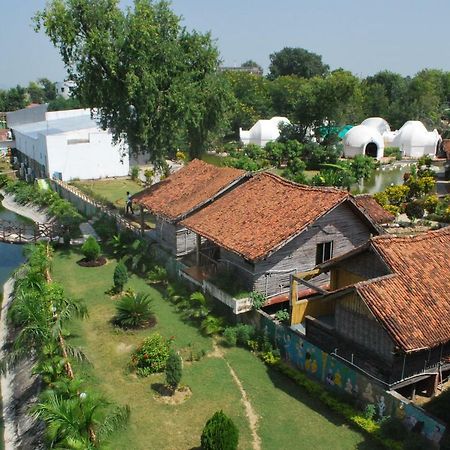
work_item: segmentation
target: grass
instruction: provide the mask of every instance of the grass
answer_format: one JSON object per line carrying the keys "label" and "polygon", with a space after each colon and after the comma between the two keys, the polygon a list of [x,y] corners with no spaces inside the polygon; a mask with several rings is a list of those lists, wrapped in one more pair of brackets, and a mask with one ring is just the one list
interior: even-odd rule
{"label": "grass", "polygon": [[102,180],[80,181],[73,181],[72,184],[88,194],[90,190],[97,196],[105,199],[120,209],[125,207],[126,201],[126,193],[127,191],[134,194],[142,190],[143,188],[140,184],[130,179],[106,179]]}
{"label": "grass", "polygon": [[[200,334],[195,327],[183,322],[173,306],[156,290],[148,286],[142,279],[132,276],[127,286],[136,290],[150,293],[154,300],[153,307],[158,321],[154,329],[134,332],[126,332],[113,328],[109,322],[115,312],[115,301],[103,293],[111,287],[115,261],[110,261],[105,266],[94,268],[79,267],[75,262],[83,256],[77,251],[57,251],[53,264],[53,278],[65,285],[66,293],[74,297],[84,299],[89,309],[89,319],[75,322],[71,328],[72,343],[82,347],[92,364],[77,366],[76,370],[91,388],[102,393],[106,398],[119,404],[128,404],[132,408],[129,426],[123,431],[117,433],[112,437],[110,448],[115,449],[131,448],[135,450],[154,448],[163,449],[191,449],[199,446],[201,432],[206,421],[215,411],[221,409],[233,419],[240,431],[240,449],[251,449],[251,434],[239,390],[232,378],[224,359],[207,356],[196,362],[184,364],[182,384],[189,385],[193,396],[181,405],[166,405],[155,401],[152,384],[164,382],[162,373],[148,378],[139,378],[126,370],[132,349],[150,332],[157,331],[168,338],[174,336],[174,346],[185,354],[192,349],[210,352],[213,348],[213,340]],[[351,429],[327,410],[317,401],[308,397],[296,386],[282,375],[269,369],[248,351],[241,349],[224,349],[225,357],[239,377],[260,419],[258,432],[262,440],[262,450],[273,450],[292,447],[300,448],[330,449],[373,448],[361,434]]]}

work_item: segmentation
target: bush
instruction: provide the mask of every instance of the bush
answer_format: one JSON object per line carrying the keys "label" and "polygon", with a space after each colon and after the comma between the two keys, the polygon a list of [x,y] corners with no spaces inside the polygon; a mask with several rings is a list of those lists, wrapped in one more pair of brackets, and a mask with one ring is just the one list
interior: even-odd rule
{"label": "bush", "polygon": [[248,345],[248,341],[253,339],[255,337],[256,333],[255,327],[251,325],[241,323],[241,324],[236,325],[235,330],[236,328],[236,332],[237,342],[239,345],[246,346]]}
{"label": "bush", "polygon": [[93,226],[95,230],[100,237],[103,242],[107,241],[113,236],[117,234],[117,226],[116,221],[112,218],[104,214],[95,222]]}
{"label": "bush", "polygon": [[223,411],[218,411],[208,420],[203,430],[201,437],[201,446],[203,450],[236,450],[238,445],[239,433],[238,429],[231,419],[224,414]]}
{"label": "bush", "polygon": [[89,236],[86,240],[82,246],[81,250],[83,254],[88,261],[95,261],[98,259],[101,250],[99,245],[95,238],[93,236]]}
{"label": "bush", "polygon": [[152,300],[148,294],[140,293],[129,292],[121,299],[120,299],[116,305],[116,315],[114,318],[114,323],[123,328],[136,328],[141,327],[149,323],[149,322],[154,316],[151,306]]}
{"label": "bush", "polygon": [[255,309],[261,309],[264,305],[266,301],[266,300],[265,296],[261,293],[257,291],[252,291],[249,296],[252,302],[252,308]]}
{"label": "bush", "polygon": [[280,309],[282,310],[278,310],[275,314],[275,319],[281,322],[286,322],[289,320],[290,316],[290,315],[287,309]]}
{"label": "bush", "polygon": [[168,341],[158,333],[154,333],[146,338],[132,355],[131,360],[131,367],[135,369],[137,374],[143,376],[147,376],[153,373],[161,372],[165,370],[170,351],[170,341]]}
{"label": "bush", "polygon": [[237,345],[237,332],[236,327],[226,327],[224,331],[223,336],[227,344],[231,347],[233,347]]}
{"label": "bush", "polygon": [[384,156],[387,157],[395,157],[396,160],[401,160],[402,158],[402,152],[399,147],[386,147],[384,150]]}
{"label": "bush", "polygon": [[131,174],[131,179],[134,181],[138,179],[139,173],[139,167],[137,166],[132,166],[130,176]]}
{"label": "bush", "polygon": [[435,195],[429,195],[423,200],[423,205],[425,209],[428,213],[434,213],[439,204],[439,198]]}
{"label": "bush", "polygon": [[414,202],[410,202],[406,205],[405,212],[408,218],[412,221],[422,218],[424,214],[424,209],[420,203],[416,201],[412,201]]}
{"label": "bush", "polygon": [[381,435],[386,438],[390,439],[399,440],[404,440],[408,436],[408,432],[400,419],[393,417],[389,417],[381,422],[380,431]]}
{"label": "bush", "polygon": [[163,283],[161,284],[167,283],[167,271],[163,266],[155,265],[149,272],[147,277],[150,284],[156,284]]}
{"label": "bush", "polygon": [[114,289],[115,292],[118,293],[122,292],[125,284],[128,282],[128,273],[125,265],[123,261],[121,260],[120,260],[117,265],[114,271],[113,277]]}
{"label": "bush", "polygon": [[182,364],[181,357],[173,350],[171,350],[167,361],[165,373],[167,385],[174,391],[176,390],[181,380],[182,374]]}

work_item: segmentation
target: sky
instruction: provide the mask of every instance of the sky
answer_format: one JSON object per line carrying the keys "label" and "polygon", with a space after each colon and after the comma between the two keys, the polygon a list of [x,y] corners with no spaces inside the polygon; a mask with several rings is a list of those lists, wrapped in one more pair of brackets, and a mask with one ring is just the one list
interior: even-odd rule
{"label": "sky", "polygon": [[[256,61],[267,71],[270,62],[269,55],[286,47],[301,47],[321,55],[332,70],[341,67],[363,77],[385,69],[407,75],[413,75],[423,68],[436,68],[450,71],[450,43],[448,25],[450,14],[450,0],[444,0],[271,0],[172,0],[172,6],[175,12],[183,18],[182,23],[188,30],[210,31],[220,51],[223,65],[237,66],[249,59]],[[34,33],[31,18],[35,12],[45,6],[46,0],[0,0],[2,14],[0,31],[1,45],[1,58],[4,64],[0,73],[0,88],[5,88],[46,77],[53,81],[63,80],[66,73],[58,53],[43,32]],[[122,7],[132,5],[132,0],[121,0]]]}

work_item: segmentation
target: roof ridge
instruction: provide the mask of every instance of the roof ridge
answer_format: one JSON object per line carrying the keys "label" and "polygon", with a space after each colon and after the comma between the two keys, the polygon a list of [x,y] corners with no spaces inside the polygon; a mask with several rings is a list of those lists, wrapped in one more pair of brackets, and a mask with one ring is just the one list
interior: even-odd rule
{"label": "roof ridge", "polygon": [[450,234],[450,226],[446,226],[441,228],[437,230],[431,230],[415,235],[407,235],[387,234],[375,236],[370,239],[375,245],[379,241],[387,241],[400,242],[398,243],[412,241],[418,242],[429,239],[433,239],[437,235],[443,235]]}
{"label": "roof ridge", "polygon": [[271,172],[267,171],[263,171],[254,175],[254,178],[258,178],[260,176],[267,176],[283,184],[290,186],[299,188],[304,190],[322,192],[322,193],[329,192],[343,194],[346,196],[352,196],[348,192],[342,189],[337,188],[333,187],[319,186],[312,186],[298,183],[280,176]]}

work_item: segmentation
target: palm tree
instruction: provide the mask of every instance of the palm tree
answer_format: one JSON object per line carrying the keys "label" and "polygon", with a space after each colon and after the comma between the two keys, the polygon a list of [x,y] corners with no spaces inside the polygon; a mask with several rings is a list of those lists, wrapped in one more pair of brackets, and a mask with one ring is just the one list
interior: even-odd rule
{"label": "palm tree", "polygon": [[70,449],[92,449],[97,448],[99,443],[103,442],[111,433],[127,423],[129,415],[129,407],[119,407],[111,408],[109,403],[99,396],[87,394],[82,392],[67,399],[53,391],[47,391],[40,402],[33,407],[33,417],[42,420],[47,424],[46,433],[51,447]]}
{"label": "palm tree", "polygon": [[142,293],[127,292],[119,301],[116,306],[116,314],[113,320],[118,326],[125,328],[138,328],[148,323],[154,316],[151,306],[152,300],[148,294]]}

